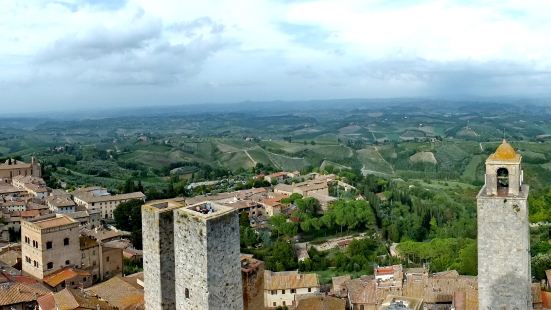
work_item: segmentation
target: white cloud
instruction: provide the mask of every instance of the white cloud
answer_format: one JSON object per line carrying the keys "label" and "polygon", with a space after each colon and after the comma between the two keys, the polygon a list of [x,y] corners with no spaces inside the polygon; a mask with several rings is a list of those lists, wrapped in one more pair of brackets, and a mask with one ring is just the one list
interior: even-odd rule
{"label": "white cloud", "polygon": [[[475,95],[549,95],[545,85],[551,83],[551,42],[547,39],[551,30],[551,2],[531,0],[476,1],[427,0],[407,1],[359,0],[322,0],[300,1],[266,0],[218,0],[196,1],[166,0],[61,0],[52,2],[5,0],[0,11],[0,87],[4,91],[6,101],[35,105],[45,102],[52,105],[73,103],[80,95],[98,99],[98,104],[156,104],[148,101],[153,96],[163,102],[223,101],[324,98],[368,96],[415,96],[456,94]],[[464,88],[461,92],[451,92],[458,85]],[[142,96],[146,90],[151,96]]]}

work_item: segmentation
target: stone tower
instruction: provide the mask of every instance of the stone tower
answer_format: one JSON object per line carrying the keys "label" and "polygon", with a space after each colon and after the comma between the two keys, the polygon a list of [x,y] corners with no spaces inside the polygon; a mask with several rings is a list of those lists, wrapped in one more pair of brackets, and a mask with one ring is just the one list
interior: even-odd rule
{"label": "stone tower", "polygon": [[531,290],[530,247],[527,199],[529,188],[523,181],[523,172],[521,168],[521,157],[505,139],[494,153],[486,161],[486,167],[485,184],[477,196],[478,246],[478,275],[479,309],[484,310],[532,309]]}
{"label": "stone tower", "polygon": [[146,309],[219,310],[242,310],[243,306],[238,213],[236,209],[210,202],[187,206],[181,201],[163,201],[145,205],[142,209],[142,220],[144,255],[144,273]]}

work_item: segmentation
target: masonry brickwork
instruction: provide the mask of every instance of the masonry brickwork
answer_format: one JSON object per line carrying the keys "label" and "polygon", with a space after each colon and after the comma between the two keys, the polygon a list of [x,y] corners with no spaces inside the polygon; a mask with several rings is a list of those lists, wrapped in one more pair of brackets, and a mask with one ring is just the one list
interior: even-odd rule
{"label": "masonry brickwork", "polygon": [[532,309],[531,290],[530,247],[528,213],[528,206],[527,202],[529,187],[522,183],[521,157],[504,141],[495,153],[491,155],[486,162],[486,182],[477,197],[478,245],[478,275],[479,309],[483,310],[498,309],[508,310]]}
{"label": "masonry brickwork", "polygon": [[144,274],[146,309],[169,309],[242,310],[243,306],[241,277],[238,211],[236,209],[210,202],[205,202],[187,207],[184,202],[165,201],[146,205],[142,209],[142,217],[144,252]]}

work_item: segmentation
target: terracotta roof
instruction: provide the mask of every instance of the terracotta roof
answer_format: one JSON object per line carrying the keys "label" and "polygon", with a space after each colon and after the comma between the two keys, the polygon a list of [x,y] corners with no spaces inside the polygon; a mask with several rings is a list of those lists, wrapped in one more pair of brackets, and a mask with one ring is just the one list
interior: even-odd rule
{"label": "terracotta roof", "polygon": [[90,276],[90,273],[82,270],[76,269],[69,267],[67,267],[53,273],[44,277],[42,281],[52,287],[55,287],[62,283],[66,281],[74,278],[78,276]]}
{"label": "terracotta roof", "polygon": [[345,292],[346,292],[346,282],[351,280],[351,276],[349,275],[346,275],[342,276],[332,277],[332,288],[333,294],[339,295]]}
{"label": "terracotta roof", "polygon": [[119,276],[116,276],[102,283],[96,285],[85,290],[85,292],[89,292],[108,302],[109,304],[122,310],[129,309],[134,309],[143,307],[144,301],[144,294],[143,289],[140,289],[124,280]]}
{"label": "terracotta roof", "polygon": [[60,310],[71,310],[75,309],[79,307],[78,303],[70,292],[69,290],[65,289],[55,294],[54,295],[54,299],[56,307]]}
{"label": "terracotta roof", "polygon": [[138,199],[144,199],[145,195],[141,192],[130,193],[113,195],[107,195],[95,196],[91,193],[80,193],[74,194],[74,196],[88,203],[104,202],[111,201],[123,200]]}
{"label": "terracotta roof", "polygon": [[50,292],[44,288],[29,285],[17,282],[7,282],[0,284],[0,306],[7,306],[16,304],[36,301],[38,297],[39,297]]}
{"label": "terracotta roof", "polygon": [[361,279],[355,279],[345,283],[349,293],[349,299],[352,304],[371,304],[375,305],[378,303],[377,299],[377,295],[376,284],[373,280]]}
{"label": "terracotta roof", "polygon": [[28,217],[33,218],[39,216],[40,216],[40,210],[33,209],[35,210],[30,210],[22,211],[20,214],[21,217]]}
{"label": "terracotta roof", "polygon": [[55,305],[58,310],[88,309],[116,309],[105,301],[104,301],[95,296],[88,294],[76,289],[65,288],[61,291],[53,295],[55,301]]}
{"label": "terracotta roof", "polygon": [[267,175],[267,177],[275,177],[288,176],[289,172],[277,172]]}
{"label": "terracotta roof", "polygon": [[56,303],[54,298],[53,293],[49,293],[38,298],[37,301],[41,310],[56,310]]}
{"label": "terracotta roof", "polygon": [[266,290],[291,289],[301,288],[318,287],[320,286],[319,281],[317,274],[312,273],[308,274],[300,274],[296,271],[276,272],[269,271],[265,271],[264,276],[264,284]]}
{"label": "terracotta roof", "polygon": [[66,196],[50,196],[46,198],[47,203],[52,206],[59,207],[66,207],[75,206],[75,203],[70,197]]}
{"label": "terracotta roof", "polygon": [[15,266],[21,259],[22,255],[20,250],[10,250],[0,254],[0,261],[5,263],[11,266]]}
{"label": "terracotta roof", "polygon": [[23,192],[25,191],[14,186],[8,184],[6,185],[0,185],[0,194],[17,193]]}
{"label": "terracotta roof", "polygon": [[296,310],[344,310],[346,303],[343,299],[333,297],[315,296],[314,297],[310,297],[299,299],[297,305]]}
{"label": "terracotta roof", "polygon": [[45,229],[62,226],[69,225],[77,223],[78,225],[78,222],[69,217],[63,215],[59,215],[59,216],[48,218],[43,220],[33,221],[31,222],[36,225],[41,229]]}
{"label": "terracotta roof", "polygon": [[496,149],[495,153],[491,154],[489,158],[490,160],[503,161],[520,161],[520,156],[509,143],[505,140],[503,140],[502,144]]}

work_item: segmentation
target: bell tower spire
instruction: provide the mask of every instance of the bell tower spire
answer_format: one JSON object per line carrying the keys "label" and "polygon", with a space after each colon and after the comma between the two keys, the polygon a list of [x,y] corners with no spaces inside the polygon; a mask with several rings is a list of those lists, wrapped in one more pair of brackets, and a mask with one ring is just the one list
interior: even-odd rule
{"label": "bell tower spire", "polygon": [[496,150],[486,161],[486,169],[485,182],[486,194],[492,196],[498,195],[501,196],[518,196],[522,188],[522,177],[521,160],[522,158],[504,138],[502,143]]}
{"label": "bell tower spire", "polygon": [[485,185],[480,191],[477,197],[478,256],[478,273],[479,309],[532,309],[530,255],[530,245],[527,201],[529,188],[523,181],[523,173],[521,167],[521,155],[504,139],[494,153],[490,155],[486,161]]}

